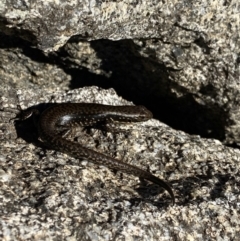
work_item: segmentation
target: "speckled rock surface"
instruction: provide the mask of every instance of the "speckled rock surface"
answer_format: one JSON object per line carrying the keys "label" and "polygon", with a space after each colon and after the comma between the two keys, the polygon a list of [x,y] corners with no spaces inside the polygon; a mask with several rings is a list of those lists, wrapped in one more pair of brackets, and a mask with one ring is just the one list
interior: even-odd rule
{"label": "speckled rock surface", "polygon": [[90,87],[66,92],[56,91],[55,93],[42,89],[16,90],[8,86],[1,86],[0,115],[1,120],[0,129],[1,148],[0,155],[0,177],[1,181],[0,198],[1,202],[0,213],[0,236],[6,240],[150,240],[185,240],[232,240],[240,235],[239,211],[240,203],[240,179],[239,175],[240,159],[240,151],[223,145],[218,140],[202,139],[198,136],[191,136],[179,131],[174,130],[154,119],[141,123],[128,125],[128,132],[103,135],[101,131],[92,129],[90,132],[82,131],[77,132],[75,140],[88,147],[135,165],[149,170],[156,175],[170,182],[176,195],[177,203],[173,208],[170,204],[170,199],[168,195],[156,186],[146,182],[139,182],[138,178],[112,171],[104,167],[96,166],[86,160],[76,160],[63,153],[47,150],[39,144],[35,128],[30,121],[13,124],[8,121],[15,116],[17,103],[24,108],[40,103],[69,101],[76,102],[92,102],[116,105],[125,105],[130,103],[117,96],[113,89],[103,90],[96,87]]}
{"label": "speckled rock surface", "polygon": [[[240,14],[240,4],[238,0],[228,1],[201,1],[187,2],[182,0],[169,2],[153,1],[49,1],[0,1],[0,140],[0,239],[7,240],[155,240],[206,240],[234,240],[240,236],[239,213],[240,200],[239,163],[240,151],[223,145],[239,147],[240,143]],[[22,108],[51,101],[79,101],[112,104],[131,104],[125,100],[130,100],[137,104],[143,104],[154,113],[155,120],[128,126],[128,133],[103,133],[98,130],[78,131],[74,140],[98,151],[141,167],[170,182],[176,195],[177,203],[174,207],[169,206],[170,200],[167,194],[154,185],[95,165],[84,160],[77,160],[65,154],[47,150],[37,139],[37,133],[31,121],[16,125],[8,121],[15,116],[19,102]],[[105,89],[94,87],[80,88],[95,85]]]}
{"label": "speckled rock surface", "polygon": [[[87,2],[79,1],[58,1],[51,0],[47,1],[21,1],[14,3],[7,1],[2,1],[0,5],[0,12],[2,21],[1,28],[6,32],[18,33],[33,42],[37,43],[40,48],[47,50],[61,46],[72,36],[77,35],[86,40],[101,39],[111,39],[116,40],[134,38],[161,39],[165,42],[174,42],[182,45],[183,38],[187,45],[196,40],[196,35],[204,42],[213,39],[215,43],[221,40],[223,35],[228,35],[230,41],[234,50],[234,44],[237,44],[239,18],[239,3],[237,0],[222,2],[215,1],[211,3],[200,1],[196,1],[189,3],[183,0],[177,0],[165,3],[157,0],[149,1],[120,0],[114,1],[107,1],[95,0]],[[180,55],[181,49],[175,49],[174,52],[176,56]],[[235,35],[229,36],[229,31],[234,31]],[[178,28],[183,29],[180,35]],[[205,45],[206,52],[210,47]]]}
{"label": "speckled rock surface", "polygon": [[[13,79],[15,85],[18,81],[13,77],[22,78],[30,84],[35,83],[54,89],[58,87],[62,89],[77,88],[87,85],[96,85],[106,88],[112,87],[125,98],[132,100],[136,103],[143,98],[147,99],[146,106],[157,113],[156,117],[174,128],[179,129],[191,134],[198,134],[204,137],[217,139],[227,144],[239,146],[240,140],[239,124],[240,108],[239,90],[240,70],[240,21],[239,17],[240,5],[238,0],[221,2],[217,1],[212,2],[200,1],[188,2],[181,0],[162,3],[157,1],[92,1],[88,2],[76,1],[43,1],[19,1],[14,3],[7,1],[0,1],[0,22],[2,53],[4,59],[1,63],[0,76]],[[4,34],[11,34],[28,40],[29,42],[11,44],[12,42],[5,38]],[[35,46],[45,51],[59,50],[49,54],[43,53],[28,46]],[[14,68],[5,69],[10,63]],[[108,39],[121,41],[111,41]],[[98,41],[85,42],[92,40]]]}

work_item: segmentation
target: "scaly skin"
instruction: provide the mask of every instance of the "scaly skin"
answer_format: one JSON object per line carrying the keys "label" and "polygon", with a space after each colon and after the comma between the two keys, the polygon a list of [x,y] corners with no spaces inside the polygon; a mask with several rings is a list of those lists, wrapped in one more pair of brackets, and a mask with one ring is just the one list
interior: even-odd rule
{"label": "scaly skin", "polygon": [[[172,189],[167,183],[148,172],[141,169],[135,166],[131,165],[84,147],[78,143],[67,140],[60,133],[68,131],[72,127],[77,125],[86,126],[92,126],[99,123],[104,124],[111,122],[136,122],[145,121],[152,118],[152,113],[142,106],[111,106],[98,104],[76,103],[58,103],[48,108],[40,115],[38,123],[38,130],[40,139],[52,149],[69,154],[75,158],[87,159],[99,165],[103,165],[113,169],[145,179],[157,184],[167,190],[172,199],[172,203],[175,204],[175,198]],[[33,114],[39,114],[35,108],[26,113],[24,119],[29,117]]]}

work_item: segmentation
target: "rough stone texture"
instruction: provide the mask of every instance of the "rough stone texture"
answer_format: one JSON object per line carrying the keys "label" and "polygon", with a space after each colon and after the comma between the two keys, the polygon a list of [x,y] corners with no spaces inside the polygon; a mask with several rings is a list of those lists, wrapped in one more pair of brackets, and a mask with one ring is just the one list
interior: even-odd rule
{"label": "rough stone texture", "polygon": [[[157,112],[156,117],[173,127],[194,134],[217,139],[231,145],[239,145],[240,139],[239,124],[240,102],[239,98],[240,64],[240,4],[238,0],[205,2],[201,1],[188,2],[180,1],[163,2],[157,1],[92,1],[88,2],[78,1],[46,1],[42,2],[36,1],[0,1],[0,30],[4,33],[19,36],[30,41],[17,45],[20,49],[11,53],[3,53],[4,56],[11,55],[3,60],[2,66],[6,66],[6,62],[20,59],[24,66],[20,71],[16,68],[16,73],[13,69],[3,70],[8,79],[10,71],[10,77],[17,76],[38,84],[67,89],[68,85],[72,88],[95,84],[104,87],[114,87],[124,98],[132,100],[136,103],[146,97],[148,106],[153,112]],[[55,53],[45,54],[26,46],[30,43],[45,51],[58,50],[70,37],[71,41]],[[8,42],[4,42],[6,36],[1,34],[2,46],[12,47]],[[122,40],[115,42],[108,40],[101,40],[89,42],[79,41],[83,40],[103,39]],[[15,56],[19,50],[22,56]],[[27,51],[22,53],[22,46]]]}
{"label": "rough stone texture", "polygon": [[15,116],[17,103],[23,108],[50,101],[59,102],[92,102],[116,105],[125,105],[130,103],[117,96],[113,89],[103,90],[96,87],[91,87],[65,92],[58,91],[54,93],[41,89],[15,90],[8,86],[2,86],[0,91],[1,95],[0,130],[1,147],[0,154],[0,178],[1,182],[0,197],[1,202],[0,213],[0,236],[7,240],[150,240],[184,240],[232,240],[240,235],[239,209],[240,205],[240,151],[223,145],[219,141],[192,136],[180,131],[176,131],[154,119],[141,123],[128,125],[128,132],[103,135],[100,130],[82,131],[76,133],[75,140],[88,147],[149,170],[156,175],[169,181],[172,185],[178,202],[174,207],[170,206],[171,201],[168,195],[151,183],[141,182],[134,177],[114,172],[104,167],[99,167],[85,160],[77,160],[65,154],[45,149],[37,139],[36,129],[31,120],[14,124],[8,121]]}
{"label": "rough stone texture", "polygon": [[[0,136],[1,142],[0,149],[0,216],[0,237],[11,240],[157,240],[200,240],[233,240],[240,236],[239,191],[239,150],[222,145],[222,143],[238,147],[240,143],[240,36],[240,4],[238,0],[228,1],[127,1],[0,1]],[[138,179],[115,173],[103,167],[97,167],[85,161],[76,160],[64,154],[46,150],[37,140],[36,130],[30,121],[16,126],[8,121],[15,116],[19,100],[22,108],[50,101],[78,101],[114,104],[129,104],[119,96],[130,101],[147,106],[157,119],[170,125],[165,125],[156,120],[127,127],[133,131],[125,133],[105,134],[93,129],[89,132],[78,132],[75,140],[96,150],[150,170],[158,176],[170,181],[177,196],[177,206],[169,207],[170,197],[149,183],[139,183]],[[86,86],[97,85],[108,90],[95,88],[73,89]],[[184,131],[176,131],[168,126]],[[118,95],[113,90],[107,88],[114,88]],[[200,137],[216,138],[205,139]]]}
{"label": "rough stone texture", "polygon": [[[1,15],[3,23],[2,29],[6,32],[17,33],[29,40],[37,43],[40,48],[47,50],[61,46],[73,35],[79,35],[81,38],[89,40],[98,39],[111,39],[116,40],[134,38],[161,38],[167,41],[169,38],[169,32],[173,32],[176,28],[175,23],[179,23],[185,27],[189,25],[189,29],[199,32],[206,30],[201,25],[211,19],[213,14],[218,13],[220,9],[217,8],[218,4],[214,4],[205,6],[199,1],[189,4],[184,1],[174,1],[167,4],[157,0],[151,1],[134,1],[129,0],[123,1],[119,0],[115,1],[104,1],[98,0],[94,1],[51,1],[20,1],[13,3],[10,1],[3,1],[0,6]],[[234,3],[221,5],[221,9],[232,9]],[[229,23],[236,18],[229,11],[227,22]],[[196,21],[196,15],[202,16],[200,20]],[[200,5],[203,9],[196,11]],[[188,41],[192,41],[190,36]],[[223,26],[226,28],[227,23]]]}

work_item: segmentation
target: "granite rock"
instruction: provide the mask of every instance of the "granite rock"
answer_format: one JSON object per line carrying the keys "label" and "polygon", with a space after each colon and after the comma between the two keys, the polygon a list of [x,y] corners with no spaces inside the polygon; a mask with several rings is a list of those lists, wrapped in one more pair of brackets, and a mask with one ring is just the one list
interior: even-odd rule
{"label": "granite rock", "polygon": [[115,94],[113,89],[105,90],[95,87],[87,87],[66,92],[57,91],[53,93],[42,89],[23,89],[16,91],[7,85],[1,88],[0,136],[1,142],[0,170],[1,186],[0,198],[1,204],[0,235],[9,240],[71,240],[150,240],[181,240],[231,240],[240,235],[239,215],[240,191],[239,169],[240,165],[240,151],[223,145],[220,141],[202,138],[179,131],[173,129],[155,119],[126,126],[127,132],[108,133],[104,135],[100,130],[93,129],[88,132],[79,129],[72,138],[85,146],[150,171],[155,175],[170,182],[176,196],[176,205],[171,207],[171,199],[163,190],[148,182],[139,182],[138,178],[112,171],[102,166],[98,166],[85,160],[77,160],[65,154],[46,149],[37,139],[37,131],[31,120],[13,123],[8,121],[18,113],[16,107],[18,103],[24,109],[41,103],[56,102],[90,102],[117,105],[133,105]]}
{"label": "granite rock", "polygon": [[[79,88],[85,85],[97,85],[105,88],[113,87],[120,95],[137,103],[144,98],[146,102],[147,107],[157,113],[156,117],[174,128],[179,129],[191,134],[198,134],[204,137],[217,139],[229,145],[239,145],[240,140],[239,125],[239,112],[240,48],[240,29],[239,10],[240,6],[238,0],[211,3],[202,1],[195,1],[191,3],[181,0],[166,2],[156,1],[92,1],[88,2],[76,1],[49,1],[45,2],[21,1],[14,3],[10,1],[1,1],[0,6],[0,22],[2,53],[3,59],[0,74],[16,83],[15,76],[31,83],[42,85],[51,85],[52,89],[59,87],[65,89]],[[12,46],[12,39],[6,38],[5,34],[12,34],[14,41]],[[43,50],[51,54],[42,53],[33,47]],[[27,42],[20,41],[18,37],[29,40]],[[14,68],[8,67],[13,64]]]}
{"label": "granite rock", "polygon": [[[228,1],[200,1],[188,2],[183,0],[167,2],[154,1],[49,1],[0,1],[0,141],[0,201],[0,237],[4,240],[160,240],[204,240],[233,240],[240,235],[239,215],[240,186],[239,182],[240,104],[239,82],[240,78],[240,4],[238,0]],[[142,123],[126,126],[127,133],[103,133],[98,130],[79,130],[71,138],[88,147],[150,171],[171,184],[177,199],[176,205],[172,207],[167,193],[148,182],[95,165],[87,160],[77,160],[65,154],[46,149],[39,141],[36,129],[31,120],[22,123],[9,121],[18,113],[18,104],[24,109],[41,103],[56,102],[78,102],[82,101],[117,105],[142,104],[152,111],[155,119]]]}

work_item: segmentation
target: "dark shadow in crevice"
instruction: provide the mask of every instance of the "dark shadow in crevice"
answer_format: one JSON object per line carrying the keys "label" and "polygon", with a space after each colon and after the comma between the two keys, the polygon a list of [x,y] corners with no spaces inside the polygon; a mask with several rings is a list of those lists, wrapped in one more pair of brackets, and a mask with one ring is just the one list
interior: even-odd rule
{"label": "dark shadow in crevice", "polygon": [[[0,35],[1,40],[0,43],[0,47],[1,49],[3,45],[9,46],[13,44],[17,47],[21,48],[23,45],[28,44],[28,46],[35,45],[37,44],[37,40],[35,36],[33,35],[31,31],[22,29],[17,27],[19,26],[5,27],[8,26],[14,25],[10,22],[8,22],[7,18],[0,16],[0,30],[1,28]],[[22,36],[20,37],[15,37],[17,36]]]}
{"label": "dark shadow in crevice", "polygon": [[19,53],[20,52],[24,55],[28,57],[32,60],[41,63],[47,63],[54,64],[54,60],[50,58],[46,55],[40,50],[35,47],[34,47],[32,43],[19,37],[14,36],[10,36],[0,32],[0,40],[1,38],[0,45],[0,49],[11,49],[11,50],[13,53],[15,48],[16,50],[15,52]]}
{"label": "dark shadow in crevice", "polygon": [[[103,75],[92,73],[87,68],[73,62],[72,58],[67,51],[63,47],[56,53],[49,54],[49,63],[58,65],[61,68],[68,74],[72,76],[70,87],[72,89],[95,85],[105,89],[114,88],[119,95],[126,99],[135,103],[144,105],[153,112],[154,117],[167,124],[175,129],[182,130],[190,134],[196,134],[208,138],[214,138],[223,141],[225,137],[225,127],[228,114],[220,107],[216,105],[207,105],[198,103],[195,97],[181,86],[179,86],[169,78],[170,72],[174,72],[178,70],[168,69],[162,64],[155,61],[154,53],[151,54],[151,59],[143,57],[139,54],[139,47],[134,44],[131,40],[114,41],[106,40],[91,41],[91,46],[96,51],[98,58],[102,60],[101,70],[110,75],[109,77]],[[200,91],[201,94],[214,97],[216,94],[213,86],[204,86]],[[183,94],[180,97],[171,91],[173,88]],[[154,67],[155,71],[151,71]]]}
{"label": "dark shadow in crevice", "polygon": [[[106,40],[91,41],[91,46],[97,54],[97,58],[101,60],[101,68],[102,74],[91,73],[87,68],[74,62],[72,58],[64,47],[53,53],[47,55],[37,49],[30,47],[29,42],[1,34],[4,37],[0,44],[0,48],[9,48],[14,47],[22,49],[22,53],[34,60],[43,63],[48,63],[52,65],[56,65],[64,70],[67,74],[71,75],[70,89],[80,88],[86,86],[91,86],[95,85],[105,89],[114,88],[118,94],[124,98],[137,104],[144,105],[153,112],[154,117],[167,124],[173,128],[191,134],[201,135],[201,137],[214,138],[224,142],[225,136],[225,129],[228,118],[228,113],[224,111],[223,107],[208,103],[207,105],[196,101],[197,98],[187,90],[173,82],[170,77],[176,71],[168,68],[157,60],[156,54],[151,48],[149,57],[144,57],[138,52],[142,49],[131,40],[114,41]],[[212,97],[213,99],[216,95],[214,87],[209,85],[201,87],[200,94]],[[76,38],[72,38],[69,42],[80,41]],[[181,96],[176,95],[173,91],[174,88]],[[108,73],[107,76],[102,73]]]}
{"label": "dark shadow in crevice", "polygon": [[[103,88],[114,88],[119,95],[128,100],[132,101],[136,104],[140,104],[144,105],[153,112],[154,117],[176,129],[181,130],[190,134],[196,134],[208,138],[214,138],[223,141],[225,137],[225,127],[228,114],[224,111],[222,107],[214,104],[200,104],[193,95],[181,86],[179,86],[170,79],[171,72],[178,71],[166,68],[164,64],[157,62],[153,52],[150,58],[145,58],[139,54],[139,46],[135,45],[131,40],[114,41],[106,40],[91,41],[91,47],[96,51],[98,58],[102,60],[101,70],[107,73],[111,73],[109,78],[102,76],[95,76],[86,70],[81,72],[77,69],[71,70],[72,76],[71,88],[77,88],[85,86],[96,85]],[[216,95],[214,86],[205,86],[200,90],[201,94],[214,97]],[[183,95],[177,96],[171,89],[175,89]]]}

